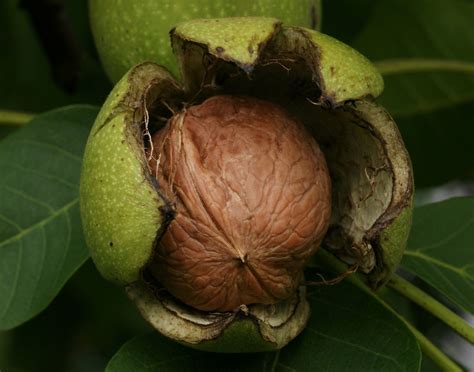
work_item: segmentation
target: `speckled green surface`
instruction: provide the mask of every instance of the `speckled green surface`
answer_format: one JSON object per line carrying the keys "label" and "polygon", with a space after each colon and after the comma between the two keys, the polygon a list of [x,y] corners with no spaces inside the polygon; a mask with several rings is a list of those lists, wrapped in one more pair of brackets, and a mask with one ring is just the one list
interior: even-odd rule
{"label": "speckled green surface", "polygon": [[335,102],[342,102],[349,99],[355,99],[369,95],[376,97],[380,95],[384,86],[382,77],[372,63],[357,51],[343,43],[329,36],[319,32],[311,30],[307,30],[313,41],[320,51],[319,67],[323,78],[326,94],[330,95]]}
{"label": "speckled green surface", "polygon": [[228,353],[239,353],[258,352],[273,351],[278,348],[278,345],[264,340],[260,334],[256,322],[249,319],[239,319],[228,326],[217,339],[206,341],[196,345],[187,345],[199,350]]}
{"label": "speckled green surface", "polygon": [[253,65],[260,55],[258,51],[273,35],[281,23],[277,19],[271,18],[261,18],[245,17],[247,18],[207,19],[203,19],[186,22],[178,25],[174,32],[175,36],[183,40],[206,45],[209,53],[227,61],[234,61],[240,66]]}
{"label": "speckled green surface", "polygon": [[383,251],[383,268],[382,275],[378,273],[371,277],[369,274],[369,279],[374,287],[379,287],[385,284],[390,278],[398,267],[403,257],[412,224],[413,204],[412,197],[409,203],[404,208],[398,216],[393,220],[389,226],[382,230],[379,239],[379,243]]}
{"label": "speckled green surface", "polygon": [[140,0],[136,1],[116,0],[89,0],[90,17],[91,25],[95,41],[100,57],[111,80],[115,82],[132,66],[143,61],[153,61],[161,64],[171,71],[176,75],[178,71],[170,46],[168,32],[179,23],[187,20],[199,18],[249,16],[265,16],[278,18],[289,25],[311,27],[314,22],[312,18],[313,8],[318,9],[319,0],[227,0],[223,1],[207,0],[194,1],[166,0]]}
{"label": "speckled green surface", "polygon": [[145,86],[153,79],[162,79],[166,81],[169,77],[162,69],[155,65],[143,65],[134,70],[123,78],[112,91],[99,114],[93,127],[86,146],[80,184],[80,203],[84,234],[94,262],[99,270],[107,279],[121,283],[129,283],[138,279],[140,270],[149,258],[162,218],[159,208],[164,204],[147,177],[146,161],[141,138],[140,122],[135,122],[133,118],[139,98],[130,93],[136,89],[136,84]]}

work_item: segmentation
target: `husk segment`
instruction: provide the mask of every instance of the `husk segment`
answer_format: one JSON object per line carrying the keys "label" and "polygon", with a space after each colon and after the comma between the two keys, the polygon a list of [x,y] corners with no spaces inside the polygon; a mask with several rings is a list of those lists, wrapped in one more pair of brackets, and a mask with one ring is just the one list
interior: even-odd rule
{"label": "husk segment", "polygon": [[305,288],[301,287],[294,297],[274,306],[252,305],[232,312],[220,313],[205,313],[190,308],[176,301],[165,294],[160,297],[144,283],[135,283],[127,288],[128,295],[135,302],[143,316],[153,327],[169,338],[189,346],[202,350],[224,352],[251,352],[270,351],[281,348],[297,336],[304,328],[309,317],[309,305],[305,298]]}
{"label": "husk segment", "polygon": [[[361,100],[331,110],[320,108],[305,108],[302,119],[319,139],[330,168],[333,185],[333,214],[330,228],[324,242],[324,246],[345,262],[358,265],[360,270],[368,274],[369,283],[373,288],[377,288],[385,283],[390,277],[402,258],[411,224],[412,196],[413,191],[412,172],[409,158],[396,125],[384,109],[371,101]],[[306,110],[313,111],[312,120]]]}
{"label": "husk segment", "polygon": [[187,22],[177,26],[171,33],[173,49],[178,59],[185,87],[189,91],[198,91],[203,88],[203,83],[212,83],[208,78],[213,75],[213,65],[218,61],[232,62],[247,74],[252,73],[259,65],[276,63],[283,65],[301,61],[310,69],[309,82],[317,85],[321,93],[321,98],[333,105],[368,96],[376,97],[383,91],[383,79],[372,64],[363,56],[353,49],[331,37],[316,31],[299,27],[284,27],[278,20],[270,18],[227,18],[225,19],[206,19]]}
{"label": "husk segment", "polygon": [[124,284],[132,283],[140,278],[140,272],[152,255],[154,242],[161,227],[169,218],[172,211],[154,186],[144,153],[143,133],[145,113],[159,96],[161,100],[175,99],[181,95],[180,88],[167,71],[155,64],[147,63],[131,70],[113,89],[101,110],[92,129],[86,146],[82,169],[80,188],[80,201],[81,213],[86,242],[91,251],[92,257],[98,269],[107,279]]}

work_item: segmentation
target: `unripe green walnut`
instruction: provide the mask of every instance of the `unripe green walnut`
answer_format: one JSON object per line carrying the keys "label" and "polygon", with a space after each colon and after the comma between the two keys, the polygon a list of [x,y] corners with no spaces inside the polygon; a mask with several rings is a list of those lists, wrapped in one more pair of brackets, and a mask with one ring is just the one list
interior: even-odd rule
{"label": "unripe green walnut", "polygon": [[[320,245],[348,263],[356,263],[367,276],[369,286],[376,288],[386,282],[401,259],[410,227],[412,203],[412,174],[409,159],[395,124],[385,110],[372,101],[383,88],[381,77],[367,60],[349,47],[327,36],[308,29],[282,26],[277,20],[266,18],[193,20],[180,25],[172,33],[173,48],[181,67],[182,85],[157,64],[145,63],[134,67],[114,88],[98,116],[87,143],[81,179],[81,211],[86,239],[96,266],[106,278],[127,286],[127,293],[135,302],[145,318],[160,332],[181,343],[204,350],[238,352],[273,350],[284,346],[301,332],[309,316],[309,308],[302,285],[302,269],[307,259]],[[276,213],[280,199],[293,208],[289,213]],[[232,124],[232,142],[225,128],[232,115],[242,116]],[[306,159],[304,167],[288,167],[291,158]],[[303,230],[296,219],[306,217]],[[329,183],[332,189],[330,206],[326,207],[329,197]],[[253,111],[247,107],[266,107]]]}
{"label": "unripe green walnut", "polygon": [[101,60],[107,74],[112,81],[117,82],[132,66],[145,61],[153,61],[165,67],[177,76],[178,70],[176,60],[170,47],[169,38],[169,30],[181,22],[198,18],[258,16],[275,17],[290,25],[314,28],[318,22],[320,0],[201,0],[197,1],[177,0],[140,0],[128,1],[106,0],[89,0],[89,10],[91,27],[97,49]]}

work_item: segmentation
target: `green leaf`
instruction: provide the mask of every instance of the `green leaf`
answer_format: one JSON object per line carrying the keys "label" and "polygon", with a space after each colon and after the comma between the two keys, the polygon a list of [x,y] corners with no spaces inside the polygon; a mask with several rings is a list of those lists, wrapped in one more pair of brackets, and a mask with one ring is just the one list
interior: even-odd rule
{"label": "green leaf", "polygon": [[408,244],[408,248],[402,261],[402,267],[424,280],[439,291],[454,303],[470,313],[474,313],[474,253],[472,249],[474,240],[474,197],[457,198],[416,208],[414,214],[414,222]]}
{"label": "green leaf", "polygon": [[20,128],[18,126],[8,125],[0,125],[0,140],[17,130]]}
{"label": "green leaf", "polygon": [[3,371],[38,371],[55,371],[98,372],[103,371],[109,359],[123,343],[136,335],[150,330],[125,294],[122,288],[104,280],[97,271],[91,260],[87,260],[66,284],[51,304],[42,312],[26,323],[9,331],[0,332],[0,365]]}
{"label": "green leaf", "polygon": [[38,116],[28,125],[5,138],[0,144],[0,241],[0,329],[8,329],[23,323],[45,308],[52,300],[67,280],[87,258],[88,254],[83,240],[79,212],[78,193],[80,170],[83,151],[90,127],[98,111],[95,107],[77,106],[57,110]]}
{"label": "green leaf", "polygon": [[203,371],[318,371],[348,371],[353,370],[376,371],[418,371],[421,361],[420,350],[413,336],[401,321],[378,302],[376,298],[348,283],[344,282],[334,286],[312,288],[308,296],[312,310],[312,316],[307,327],[299,337],[280,352],[270,353],[233,355],[229,354],[216,354],[201,352],[184,347],[155,333],[135,338],[124,345],[111,360],[107,368],[107,372],[134,371],[180,371],[184,370]]}

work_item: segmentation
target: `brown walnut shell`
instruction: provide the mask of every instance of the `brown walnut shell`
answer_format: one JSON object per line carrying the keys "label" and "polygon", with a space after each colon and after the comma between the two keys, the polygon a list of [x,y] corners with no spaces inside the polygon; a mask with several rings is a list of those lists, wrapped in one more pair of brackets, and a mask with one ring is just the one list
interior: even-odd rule
{"label": "brown walnut shell", "polygon": [[314,254],[327,230],[331,212],[331,183],[325,159],[317,143],[302,125],[276,104],[254,98],[239,96],[214,96],[173,116],[163,128],[152,136],[153,151],[149,165],[162,191],[175,208],[175,216],[160,241],[149,269],[162,285],[177,298],[194,308],[206,311],[228,311],[252,303],[273,304],[290,297],[301,283],[304,267],[309,257]]}

